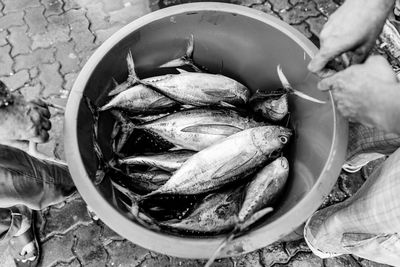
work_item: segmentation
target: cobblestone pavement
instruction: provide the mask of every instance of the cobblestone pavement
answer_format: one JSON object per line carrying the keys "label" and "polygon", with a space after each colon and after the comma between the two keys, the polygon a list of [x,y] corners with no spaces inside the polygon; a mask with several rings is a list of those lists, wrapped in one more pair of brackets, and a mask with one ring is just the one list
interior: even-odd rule
{"label": "cobblestone pavement", "polygon": [[[39,95],[53,103],[65,106],[68,94],[80,70],[92,53],[104,40],[130,21],[154,10],[186,2],[181,0],[100,0],[0,0],[0,77],[12,90],[19,90],[28,100]],[[93,221],[88,215],[84,201],[79,197],[67,203],[49,208],[37,214],[37,225],[42,247],[41,266],[189,266],[202,266],[205,261],[174,258],[152,252],[135,245],[116,234],[100,221]],[[305,244],[304,239],[294,241],[278,242],[259,250],[240,257],[218,260],[213,266],[323,266],[327,267],[348,266],[384,266],[349,255],[323,260],[313,255]],[[318,45],[318,33],[330,14],[340,5],[342,1],[322,0],[231,0],[231,3],[238,4],[264,11],[281,19],[293,26]],[[356,192],[365,180],[365,171],[354,174],[341,173],[336,186],[321,206],[327,206],[344,200]],[[63,159],[63,114],[57,113],[53,110],[51,137],[51,141],[38,147],[42,152]],[[0,266],[14,266],[5,251],[0,257]]]}

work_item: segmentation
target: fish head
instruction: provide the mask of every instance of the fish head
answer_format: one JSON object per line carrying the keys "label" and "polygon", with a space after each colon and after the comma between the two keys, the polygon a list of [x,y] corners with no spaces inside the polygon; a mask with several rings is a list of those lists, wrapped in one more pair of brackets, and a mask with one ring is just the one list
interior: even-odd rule
{"label": "fish head", "polygon": [[260,127],[252,128],[252,137],[254,145],[261,150],[264,154],[270,154],[275,151],[279,151],[285,146],[289,143],[290,138],[292,134],[292,130],[281,126],[269,125],[271,126],[264,126]]}
{"label": "fish head", "polygon": [[283,95],[277,98],[276,97],[272,98],[265,99],[265,100],[261,102],[257,102],[253,107],[254,111],[260,113],[265,118],[272,121],[278,121],[283,119],[288,113],[288,105],[287,94],[283,94]]}

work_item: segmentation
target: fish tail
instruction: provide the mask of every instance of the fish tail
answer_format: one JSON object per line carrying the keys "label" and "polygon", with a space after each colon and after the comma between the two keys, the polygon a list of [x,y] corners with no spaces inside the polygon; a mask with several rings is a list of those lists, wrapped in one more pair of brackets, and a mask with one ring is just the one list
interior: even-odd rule
{"label": "fish tail", "polygon": [[126,58],[128,69],[128,79],[131,79],[133,81],[139,80],[135,70],[135,66],[131,50],[129,50],[129,51]]}
{"label": "fish tail", "polygon": [[223,248],[224,249],[236,236],[237,232],[237,228],[235,227],[233,231],[223,240],[212,255],[208,260],[204,266],[205,267],[210,267],[212,263],[216,260]]}
{"label": "fish tail", "polygon": [[140,200],[148,199],[149,197],[157,195],[161,193],[161,191],[159,190],[155,190],[145,195],[141,196],[140,195]]}
{"label": "fish tail", "polygon": [[294,94],[301,98],[317,103],[322,104],[326,103],[326,101],[322,101],[299,91],[293,88],[284,74],[282,69],[280,65],[278,65],[277,68],[277,72],[282,85],[285,91],[286,91],[289,93]]}

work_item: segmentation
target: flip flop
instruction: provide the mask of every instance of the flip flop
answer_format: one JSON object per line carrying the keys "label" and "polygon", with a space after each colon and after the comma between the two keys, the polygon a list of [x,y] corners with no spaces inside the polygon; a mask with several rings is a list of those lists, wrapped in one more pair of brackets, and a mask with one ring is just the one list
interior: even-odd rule
{"label": "flip flop", "polygon": [[[10,239],[9,244],[10,252],[14,259],[14,262],[17,267],[36,267],[38,264],[40,256],[40,248],[37,240],[35,235],[34,224],[35,226],[33,216],[31,216],[31,224],[29,228],[25,232],[18,236],[15,236]],[[36,251],[28,253],[21,255],[23,248],[33,241]],[[33,261],[29,259],[35,257]],[[19,214],[13,214],[14,216]]]}

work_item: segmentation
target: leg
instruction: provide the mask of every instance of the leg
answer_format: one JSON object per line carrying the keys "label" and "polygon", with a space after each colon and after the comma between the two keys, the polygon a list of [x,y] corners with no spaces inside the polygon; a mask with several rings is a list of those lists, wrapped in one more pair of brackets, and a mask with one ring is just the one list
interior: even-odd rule
{"label": "leg", "polygon": [[11,147],[0,145],[0,207],[8,207],[20,204],[28,206],[30,208],[38,210],[62,201],[75,191],[75,187],[68,171],[66,167],[52,163],[48,163],[37,159],[30,156],[26,153],[20,150]]}
{"label": "leg", "polygon": [[[348,245],[350,236],[367,236],[375,238],[374,244],[381,244],[381,247],[389,242],[394,242],[393,236],[400,233],[400,202],[398,196],[400,193],[400,149],[398,149],[378,168],[374,171],[365,183],[355,195],[343,202],[324,209],[317,212],[307,221],[304,233],[306,241],[316,254],[323,257],[336,256],[342,254],[346,254],[353,253],[361,257],[372,256],[369,260],[379,261],[383,258],[391,258],[387,255],[373,255],[364,253],[359,249],[364,246],[356,246]],[[397,245],[392,248],[397,249],[395,254],[399,263],[400,261],[400,245]],[[371,248],[371,243],[363,249]],[[394,264],[391,262],[383,262],[381,263]],[[386,252],[382,249],[380,253]]]}

